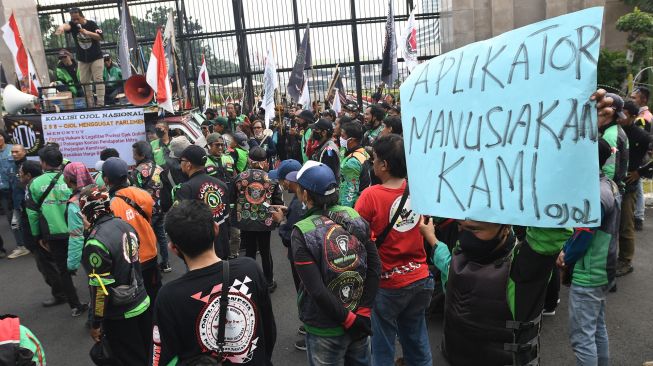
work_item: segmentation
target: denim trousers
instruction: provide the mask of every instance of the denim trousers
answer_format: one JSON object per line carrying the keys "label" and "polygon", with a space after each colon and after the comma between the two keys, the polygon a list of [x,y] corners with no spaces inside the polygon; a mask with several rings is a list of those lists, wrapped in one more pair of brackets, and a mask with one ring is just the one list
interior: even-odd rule
{"label": "denim trousers", "polygon": [[308,333],[306,335],[307,356],[309,366],[368,366],[370,363],[370,337],[366,337],[356,340],[352,339],[350,335],[346,333],[342,336],[328,337],[319,336]]}
{"label": "denim trousers", "polygon": [[372,350],[372,366],[390,366],[395,364],[395,341],[398,335],[403,351],[403,357],[407,365],[416,366],[432,365],[432,358],[425,316],[425,312],[429,305],[434,286],[434,279],[429,277],[414,282],[402,288],[394,289],[379,288],[376,297],[371,319],[373,335],[371,340]]}
{"label": "denim trousers", "polygon": [[596,287],[585,287],[572,284],[569,293],[569,329],[571,345],[576,357],[576,366],[607,366],[609,362],[609,343],[605,317],[606,294],[610,287],[607,285]]}
{"label": "denim trousers", "polygon": [[634,214],[635,219],[639,219],[643,221],[645,218],[645,202],[643,188],[643,182],[640,178],[637,184],[636,196],[636,200]]}

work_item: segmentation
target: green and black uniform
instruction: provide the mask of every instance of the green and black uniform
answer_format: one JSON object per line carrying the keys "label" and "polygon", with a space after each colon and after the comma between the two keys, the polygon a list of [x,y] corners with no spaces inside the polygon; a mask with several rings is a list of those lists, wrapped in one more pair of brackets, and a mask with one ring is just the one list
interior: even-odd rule
{"label": "green and black uniform", "polygon": [[572,229],[556,229],[528,228],[525,242],[516,246],[514,237],[510,236],[506,245],[482,261],[473,261],[461,250],[459,244],[450,252],[446,244],[439,242],[434,250],[433,261],[442,274],[442,281],[447,293],[445,306],[443,351],[450,363],[457,365],[524,365],[538,357],[539,328],[545,293],[556,258],[565,242],[572,234]]}
{"label": "green and black uniform", "polygon": [[[125,365],[147,365],[150,348],[151,324],[150,300],[144,287],[138,253],[139,239],[133,227],[121,219],[109,214],[101,217],[93,224],[85,242],[82,257],[82,263],[88,275],[93,313],[93,327],[97,328],[101,325],[111,348],[119,351],[113,354]],[[120,296],[119,289],[129,287],[130,296]]]}
{"label": "green and black uniform", "polygon": [[167,161],[165,157],[168,157],[170,152],[169,146],[169,142],[165,145],[161,139],[157,139],[150,142],[152,147],[154,160],[157,165],[165,169]]}
{"label": "green and black uniform", "polygon": [[71,59],[72,62],[71,65],[66,65],[62,62],[58,62],[56,69],[56,80],[66,85],[69,91],[72,92],[73,96],[81,96],[83,95],[79,80],[79,75],[76,61]]}

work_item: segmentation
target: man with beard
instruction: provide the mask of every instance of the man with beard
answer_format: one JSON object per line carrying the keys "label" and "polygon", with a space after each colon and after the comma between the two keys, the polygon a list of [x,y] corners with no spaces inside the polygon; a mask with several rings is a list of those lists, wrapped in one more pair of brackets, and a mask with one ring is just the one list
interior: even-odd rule
{"label": "man with beard", "polygon": [[375,140],[380,134],[383,129],[383,120],[385,116],[385,111],[381,106],[377,104],[373,104],[366,108],[364,116],[364,122],[367,129],[365,133],[363,138],[362,145],[366,147],[368,146],[372,146]]}
{"label": "man with beard", "polygon": [[189,179],[179,187],[175,194],[175,201],[190,200],[199,200],[203,202],[210,208],[213,215],[214,221],[219,227],[219,232],[215,239],[215,246],[216,254],[221,258],[226,258],[230,255],[229,240],[230,225],[229,216],[229,206],[228,187],[221,181],[206,174],[205,166],[207,158],[206,151],[202,148],[195,145],[191,145],[184,150],[180,156],[180,166],[182,171]]}
{"label": "man with beard", "polygon": [[310,156],[310,160],[320,162],[326,165],[331,169],[338,180],[340,179],[340,167],[339,148],[332,139],[333,131],[333,124],[329,121],[325,119],[319,119],[317,122],[309,126],[312,133],[312,140],[316,142],[317,146],[314,151]]}

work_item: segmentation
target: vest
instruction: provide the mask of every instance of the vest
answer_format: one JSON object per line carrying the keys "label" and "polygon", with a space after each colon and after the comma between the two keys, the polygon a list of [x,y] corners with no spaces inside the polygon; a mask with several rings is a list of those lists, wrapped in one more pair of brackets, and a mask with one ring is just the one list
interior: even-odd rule
{"label": "vest", "polygon": [[[137,233],[128,223],[118,218],[108,216],[99,220],[90,233],[87,240],[94,239],[102,243],[106,247],[110,254],[112,259],[112,266],[111,273],[115,281],[107,290],[111,292],[111,288],[122,285],[131,285],[135,277],[137,288],[137,295],[134,300],[126,304],[119,305],[113,304],[113,296],[110,296],[110,300],[106,309],[105,317],[111,319],[119,319],[124,318],[124,314],[128,312],[147,298],[147,294],[144,286],[139,259],[139,242]],[[130,238],[133,253],[130,257],[131,263],[127,262]],[[87,267],[86,269],[88,273],[92,272],[93,268]],[[90,265],[84,261],[85,267]]]}
{"label": "vest", "polygon": [[237,220],[240,229],[246,231],[272,231],[277,224],[273,222],[271,214],[266,206],[272,203],[272,197],[277,184],[273,182],[265,171],[258,169],[249,169],[239,174],[235,183],[238,194],[236,202]]}
{"label": "vest", "polygon": [[[345,308],[351,311],[355,311],[363,294],[367,268],[367,254],[362,236],[365,236],[368,231],[367,223],[352,208],[341,206],[334,206],[329,209],[328,216],[318,214],[310,215],[294,225],[303,235],[307,249],[311,254],[320,270],[323,282],[336,298],[340,300]],[[320,328],[331,328],[341,326],[319,312],[317,305],[301,288],[299,297],[300,319],[308,325]]]}
{"label": "vest", "polygon": [[20,342],[20,322],[17,317],[9,316],[0,319],[0,365],[16,365],[17,363],[18,350]]}
{"label": "vest", "polygon": [[443,352],[452,365],[468,366],[485,365],[538,365],[537,353],[539,342],[540,316],[529,322],[514,321],[507,299],[507,289],[513,257],[513,253],[520,249],[516,246],[509,254],[488,264],[480,264],[469,260],[463,252],[455,248],[451,259],[447,287],[447,295],[445,300]]}

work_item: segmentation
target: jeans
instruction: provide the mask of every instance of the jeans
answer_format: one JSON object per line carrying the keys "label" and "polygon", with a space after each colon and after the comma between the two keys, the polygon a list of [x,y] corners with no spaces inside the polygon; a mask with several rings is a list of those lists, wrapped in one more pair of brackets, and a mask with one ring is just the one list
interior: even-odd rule
{"label": "jeans", "polygon": [[165,218],[165,213],[161,213],[156,214],[152,216],[151,225],[156,237],[158,246],[159,252],[161,256],[161,263],[169,263],[168,244],[168,240],[166,235],[164,226]]}
{"label": "jeans", "polygon": [[637,185],[636,196],[636,200],[634,214],[635,219],[638,219],[644,221],[645,219],[645,204],[643,188],[643,182],[640,178]]}
{"label": "jeans", "polygon": [[322,337],[307,333],[306,336],[307,356],[309,366],[366,366],[370,364],[370,343],[368,336],[358,340],[352,340],[349,334],[333,337]]}
{"label": "jeans", "polygon": [[619,251],[618,256],[619,260],[630,263],[634,257],[635,245],[634,211],[634,209],[636,198],[636,191],[629,192],[627,191],[622,196],[622,201],[619,232]]}
{"label": "jeans", "polygon": [[429,305],[434,286],[434,279],[429,277],[410,284],[402,288],[394,289],[379,288],[376,297],[371,319],[373,335],[371,342],[373,355],[372,360],[372,366],[390,366],[395,364],[395,342],[397,335],[404,351],[403,356],[406,364],[413,366],[421,366],[432,365],[432,359],[426,323],[425,312]]}
{"label": "jeans", "polygon": [[608,365],[609,361],[609,346],[608,335],[605,320],[605,314],[606,296],[609,286],[607,285],[596,287],[583,287],[572,284],[569,293],[569,324],[570,340],[572,348],[576,356],[576,366],[599,366]]}
{"label": "jeans", "polygon": [[241,231],[241,239],[246,249],[246,256],[251,258],[256,259],[257,248],[261,256],[262,267],[265,277],[269,284],[272,284],[273,278],[273,263],[270,248],[270,243],[271,231]]}

